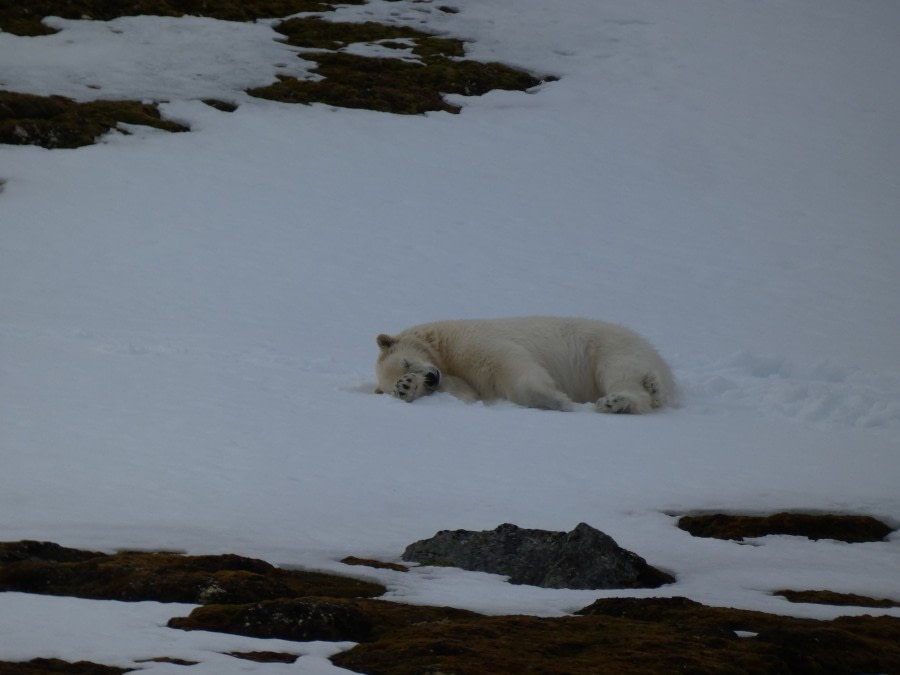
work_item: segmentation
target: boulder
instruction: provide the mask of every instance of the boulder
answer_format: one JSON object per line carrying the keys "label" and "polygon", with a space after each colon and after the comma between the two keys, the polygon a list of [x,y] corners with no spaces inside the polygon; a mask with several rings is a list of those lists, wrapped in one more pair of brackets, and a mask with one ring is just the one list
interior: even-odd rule
{"label": "boulder", "polygon": [[480,532],[461,530],[439,532],[432,538],[415,542],[406,548],[401,559],[428,565],[452,566],[472,571],[481,571],[509,576],[510,583],[532,585],[549,588],[592,589],[635,588],[655,588],[675,581],[674,577],[649,565],[638,555],[622,548],[608,535],[584,523],[580,524],[569,533],[532,529],[524,529],[512,524],[504,524],[491,531]]}

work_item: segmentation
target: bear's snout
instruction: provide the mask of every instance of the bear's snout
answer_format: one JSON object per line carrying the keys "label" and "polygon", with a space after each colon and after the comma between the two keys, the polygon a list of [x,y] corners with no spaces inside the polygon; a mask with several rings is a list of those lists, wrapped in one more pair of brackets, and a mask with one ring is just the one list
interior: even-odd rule
{"label": "bear's snout", "polygon": [[440,371],[435,369],[426,371],[424,378],[426,386],[431,389],[435,389],[439,384],[441,376]]}

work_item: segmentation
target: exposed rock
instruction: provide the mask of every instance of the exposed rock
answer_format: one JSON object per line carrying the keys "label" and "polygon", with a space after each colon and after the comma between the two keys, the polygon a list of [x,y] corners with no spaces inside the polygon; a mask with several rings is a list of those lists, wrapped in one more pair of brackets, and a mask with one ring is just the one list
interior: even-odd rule
{"label": "exposed rock", "polygon": [[777,534],[803,536],[813,540],[824,539],[833,539],[850,543],[883,541],[894,529],[870,516],[822,514],[809,514],[783,512],[768,516],[753,516],[720,514],[685,516],[679,519],[678,527],[698,537],[739,540]]}
{"label": "exposed rock", "polygon": [[[249,603],[264,599],[291,598],[314,595],[337,597],[369,597],[381,595],[385,589],[377,584],[347,577],[323,573],[280,569],[264,561],[233,555],[187,556],[169,553],[119,553],[114,555],[90,554],[85,559],[77,560],[77,552],[44,544],[40,550],[52,557],[75,556],[74,561],[59,562],[21,558],[0,567],[0,591],[15,591],[89,598],[131,601],[152,600],[163,602],[212,603]],[[12,544],[0,544],[0,550],[14,551],[17,557],[34,548],[28,541]]]}
{"label": "exposed rock", "polygon": [[674,581],[674,577],[647,564],[643,558],[620,547],[612,538],[582,522],[570,533],[522,528],[506,523],[491,531],[474,532],[465,530],[441,531],[432,538],[416,542],[407,547],[402,559],[428,565],[442,565],[506,575],[512,584],[525,584],[551,588],[592,589],[631,588],[655,588]]}

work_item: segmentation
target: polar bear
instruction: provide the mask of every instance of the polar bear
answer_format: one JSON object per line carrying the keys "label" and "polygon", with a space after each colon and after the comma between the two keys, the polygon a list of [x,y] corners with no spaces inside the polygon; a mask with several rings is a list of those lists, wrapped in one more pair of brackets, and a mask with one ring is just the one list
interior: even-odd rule
{"label": "polar bear", "polygon": [[527,407],[567,411],[573,409],[573,403],[593,403],[598,411],[612,413],[646,413],[671,401],[674,391],[673,377],[667,364],[646,340],[630,329],[614,324],[579,318],[523,317],[510,318],[441,321],[411,327],[394,336],[383,334],[376,336],[380,352],[376,361],[377,393],[387,393],[408,402],[437,391],[447,392],[467,402],[506,399]]}

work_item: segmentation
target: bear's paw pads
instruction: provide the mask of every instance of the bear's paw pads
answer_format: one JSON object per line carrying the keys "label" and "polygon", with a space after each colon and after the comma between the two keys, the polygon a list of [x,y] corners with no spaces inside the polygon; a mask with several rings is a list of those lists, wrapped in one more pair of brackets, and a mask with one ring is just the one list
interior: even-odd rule
{"label": "bear's paw pads", "polygon": [[597,407],[598,411],[606,413],[616,413],[623,414],[640,412],[639,405],[632,397],[627,394],[617,393],[619,394],[610,394],[600,399],[597,403]]}
{"label": "bear's paw pads", "polygon": [[397,380],[392,391],[393,396],[409,402],[420,396],[425,389],[425,378],[422,374],[416,373],[408,373]]}

